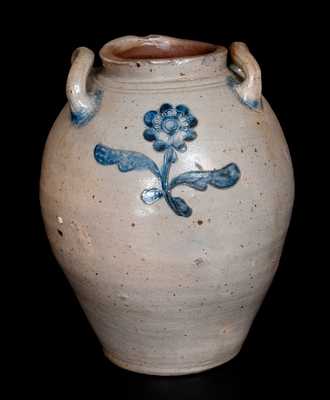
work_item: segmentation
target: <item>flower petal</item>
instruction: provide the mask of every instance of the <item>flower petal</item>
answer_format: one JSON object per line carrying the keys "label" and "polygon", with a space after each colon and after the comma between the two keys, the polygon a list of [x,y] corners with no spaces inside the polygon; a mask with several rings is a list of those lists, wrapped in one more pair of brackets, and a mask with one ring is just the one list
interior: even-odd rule
{"label": "flower petal", "polygon": [[162,114],[167,112],[168,111],[173,109],[173,106],[171,104],[165,103],[161,105],[160,109],[160,113]]}
{"label": "flower petal", "polygon": [[187,146],[184,142],[180,141],[176,141],[178,142],[173,143],[173,147],[178,151],[181,152],[185,152],[187,150]]}
{"label": "flower petal", "polygon": [[193,115],[189,115],[188,120],[189,127],[192,128],[197,126],[198,122],[197,117],[196,119]]}
{"label": "flower petal", "polygon": [[188,129],[186,133],[185,131],[184,140],[188,141],[192,141],[196,139],[197,135],[197,133],[196,132],[189,129],[189,131]]}
{"label": "flower petal", "polygon": [[156,140],[153,144],[153,148],[157,151],[161,152],[165,150],[168,146],[165,142],[160,140]]}
{"label": "flower petal", "polygon": [[148,111],[144,116],[144,122],[148,127],[152,127],[153,125],[153,121],[155,117],[158,113],[157,111],[151,110],[153,111]]}
{"label": "flower petal", "polygon": [[189,112],[189,108],[187,106],[183,105],[180,105],[176,106],[177,113],[178,112],[182,114],[188,114]]}
{"label": "flower petal", "polygon": [[145,140],[150,141],[154,141],[156,138],[156,133],[155,129],[151,128],[147,129],[146,129],[143,134]]}

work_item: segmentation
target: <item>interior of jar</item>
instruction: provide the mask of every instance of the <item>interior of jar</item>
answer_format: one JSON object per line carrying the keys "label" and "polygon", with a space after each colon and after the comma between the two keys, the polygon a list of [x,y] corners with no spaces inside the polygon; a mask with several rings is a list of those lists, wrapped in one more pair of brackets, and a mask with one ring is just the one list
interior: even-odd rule
{"label": "interior of jar", "polygon": [[153,59],[176,58],[189,57],[193,56],[204,55],[212,52],[215,50],[215,46],[206,44],[179,45],[171,45],[165,48],[155,45],[148,45],[144,44],[144,45],[138,47],[134,47],[127,50],[122,51],[118,51],[113,53],[116,57],[124,59]]}
{"label": "interior of jar", "polygon": [[167,59],[176,58],[186,58],[205,55],[213,52],[218,48],[215,45],[207,43],[195,41],[170,38],[166,37],[155,37],[152,36],[144,38],[128,39],[124,42],[115,43],[115,41],[111,42],[101,50],[101,55],[103,59],[115,59],[124,61],[135,60]]}

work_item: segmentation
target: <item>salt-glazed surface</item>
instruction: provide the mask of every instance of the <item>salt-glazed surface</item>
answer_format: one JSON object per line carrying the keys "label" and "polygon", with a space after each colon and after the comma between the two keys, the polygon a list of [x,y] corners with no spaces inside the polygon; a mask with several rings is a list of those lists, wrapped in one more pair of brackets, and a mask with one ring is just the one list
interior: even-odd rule
{"label": "salt-glazed surface", "polygon": [[227,61],[227,49],[221,46],[154,35],[146,37],[127,36],[109,42],[99,51],[104,67],[93,71],[94,53],[89,49],[79,48],[74,52],[67,84],[68,102],[53,125],[44,151],[40,191],[42,211],[47,233],[54,253],[72,286],[109,359],[123,368],[143,373],[159,375],[182,375],[209,369],[230,360],[238,353],[277,269],[290,218],[294,195],[293,172],[288,148],[279,123],[267,101],[262,97],[260,68],[244,43],[235,42],[229,49],[231,64]]}

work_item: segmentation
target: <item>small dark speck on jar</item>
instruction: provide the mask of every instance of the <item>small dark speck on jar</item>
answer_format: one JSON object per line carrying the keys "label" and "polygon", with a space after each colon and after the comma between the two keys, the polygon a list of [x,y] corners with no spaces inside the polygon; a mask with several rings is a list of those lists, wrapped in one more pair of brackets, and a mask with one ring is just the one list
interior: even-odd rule
{"label": "small dark speck on jar", "polygon": [[242,244],[239,246],[242,248],[244,248],[244,245]]}
{"label": "small dark speck on jar", "polygon": [[202,225],[203,223],[203,221],[201,220],[199,220],[197,221],[198,225]]}
{"label": "small dark speck on jar", "polygon": [[139,69],[141,66],[141,64],[137,62],[136,65]]}
{"label": "small dark speck on jar", "polygon": [[257,121],[257,125],[260,125],[260,123],[261,122]]}
{"label": "small dark speck on jar", "polygon": [[61,230],[57,230],[57,232],[62,238],[63,236],[63,232]]}
{"label": "small dark speck on jar", "polygon": [[135,223],[131,223],[131,226],[134,227],[135,227]]}
{"label": "small dark speck on jar", "polygon": [[129,127],[125,126],[124,129],[127,130],[128,128]]}

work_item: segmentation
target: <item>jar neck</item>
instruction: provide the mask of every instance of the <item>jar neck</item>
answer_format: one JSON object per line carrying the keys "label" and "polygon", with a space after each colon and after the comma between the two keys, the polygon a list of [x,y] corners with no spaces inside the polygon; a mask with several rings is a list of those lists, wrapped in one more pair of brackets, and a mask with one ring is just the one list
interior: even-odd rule
{"label": "jar neck", "polygon": [[172,38],[167,36],[151,35],[146,37],[128,36],[116,39],[109,42],[100,50],[100,55],[104,68],[103,74],[114,80],[125,82],[154,82],[185,81],[208,78],[214,78],[223,74],[227,63],[227,49],[223,47],[202,42]]}

